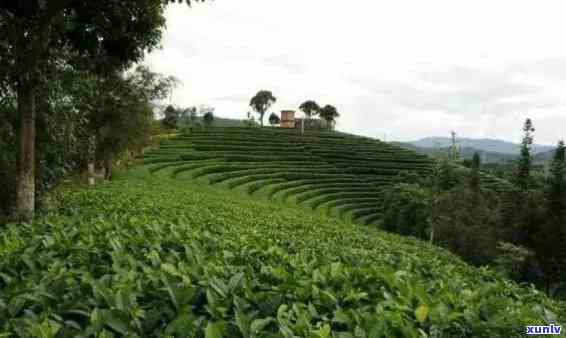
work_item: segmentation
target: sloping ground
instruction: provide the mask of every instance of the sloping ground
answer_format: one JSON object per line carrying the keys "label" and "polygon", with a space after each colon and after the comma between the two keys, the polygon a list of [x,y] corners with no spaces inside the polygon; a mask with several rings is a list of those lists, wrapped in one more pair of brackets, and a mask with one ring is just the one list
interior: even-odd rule
{"label": "sloping ground", "polygon": [[[424,155],[373,139],[335,132],[308,131],[303,137],[295,130],[272,128],[211,128],[207,130],[195,132],[189,136],[172,138],[162,142],[160,148],[147,153],[144,161],[152,174],[172,177],[178,179],[204,179],[210,184],[221,184],[232,189],[236,188],[243,189],[250,193],[262,194],[276,200],[291,200],[314,209],[325,209],[344,218],[360,223],[369,224],[380,219],[382,212],[381,201],[384,188],[391,184],[393,178],[403,171],[425,176],[432,172],[433,162]],[[484,184],[499,191],[508,190],[508,184],[494,177],[484,176]]]}
{"label": "sloping ground", "polygon": [[446,251],[413,240],[342,222],[335,218],[250,197],[246,193],[213,188],[196,182],[148,175],[145,168],[139,167],[116,181],[93,188],[61,192],[50,213],[30,225],[16,224],[0,230],[0,337],[19,337],[253,337],[522,337],[527,325],[556,324],[553,307],[542,293],[506,280],[487,270],[471,268]]}

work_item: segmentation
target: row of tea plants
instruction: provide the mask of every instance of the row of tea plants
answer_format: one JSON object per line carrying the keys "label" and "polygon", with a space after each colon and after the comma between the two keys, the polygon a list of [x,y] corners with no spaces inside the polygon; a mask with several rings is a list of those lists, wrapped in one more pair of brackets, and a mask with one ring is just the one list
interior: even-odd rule
{"label": "row of tea plants", "polygon": [[447,252],[417,241],[346,223],[307,209],[292,208],[251,198],[243,193],[148,175],[146,168],[138,167],[116,181],[93,188],[61,190],[53,194],[50,211],[31,224],[11,224],[0,230],[0,337],[282,337],[343,338],[368,337],[518,337],[523,335],[526,325],[558,324],[553,303],[537,290],[511,282],[486,269],[472,268]]}

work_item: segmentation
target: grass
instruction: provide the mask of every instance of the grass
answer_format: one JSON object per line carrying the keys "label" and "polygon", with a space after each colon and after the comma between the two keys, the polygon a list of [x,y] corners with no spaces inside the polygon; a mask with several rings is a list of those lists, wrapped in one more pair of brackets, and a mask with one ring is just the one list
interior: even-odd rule
{"label": "grass", "polygon": [[553,304],[539,291],[513,283],[486,269],[472,268],[444,250],[414,240],[343,222],[324,213],[253,198],[242,192],[219,189],[194,181],[179,181],[168,177],[154,176],[144,167],[137,167],[110,183],[93,188],[75,189],[56,193],[50,211],[32,224],[12,224],[0,232],[0,333],[4,337],[390,337],[520,337],[526,325],[553,323]]}

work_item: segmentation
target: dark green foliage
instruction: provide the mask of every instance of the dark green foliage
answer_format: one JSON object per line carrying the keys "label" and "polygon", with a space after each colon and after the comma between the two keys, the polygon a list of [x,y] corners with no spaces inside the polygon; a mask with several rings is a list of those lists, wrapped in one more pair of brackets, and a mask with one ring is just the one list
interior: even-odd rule
{"label": "dark green foliage", "polygon": [[[153,115],[151,101],[161,97],[168,91],[172,80],[150,71],[144,67],[139,67],[126,75],[117,74],[103,78],[62,65],[58,69],[58,75],[54,77],[48,88],[41,89],[50,93],[41,96],[38,102],[39,112],[36,122],[37,130],[38,153],[36,157],[36,194],[39,196],[69,175],[78,174],[86,165],[95,151],[98,163],[111,162],[147,144],[152,130]],[[13,207],[16,172],[16,142],[15,133],[20,119],[13,104],[10,108],[7,104],[0,114],[0,119],[4,121],[0,138],[0,143],[4,144],[11,152],[1,152],[2,170],[0,182],[8,188],[2,190],[3,209],[9,209]]]}
{"label": "dark green foliage", "polygon": [[320,106],[314,101],[312,100],[308,100],[301,104],[299,108],[305,115],[308,119],[309,119],[319,114],[321,110]]}
{"label": "dark green foliage", "polygon": [[280,123],[280,118],[277,114],[273,113],[271,113],[271,115],[269,117],[269,121],[270,125],[274,126]]}
{"label": "dark green foliage", "polygon": [[488,190],[482,191],[474,190],[466,184],[461,184],[437,196],[435,201],[434,208],[431,212],[434,226],[434,243],[448,249],[462,257],[467,261],[477,265],[491,264],[497,255],[496,249],[499,238],[497,233],[498,221],[496,212],[498,204],[497,196]]}
{"label": "dark green foliage", "polygon": [[325,120],[330,129],[332,129],[336,123],[336,119],[340,116],[337,109],[333,106],[331,105],[327,105],[322,108],[321,108],[319,112],[319,116],[324,120]]}
{"label": "dark green foliage", "polygon": [[267,111],[277,100],[273,95],[271,91],[261,90],[250,100],[250,106],[259,116],[261,126],[263,127],[263,119],[264,115]]}
{"label": "dark green foliage", "polygon": [[213,125],[215,118],[213,112],[209,111],[205,113],[203,117],[203,120],[205,124],[205,126],[209,127]]}
{"label": "dark green foliage", "polygon": [[[80,106],[71,93],[71,88],[81,88],[80,84],[72,70],[65,67],[57,67],[58,75],[54,76],[49,88],[41,87],[40,94],[37,104],[40,112],[36,118],[37,132],[36,138],[38,153],[35,159],[36,173],[35,177],[36,195],[39,196],[69,174],[75,173],[77,168],[84,163],[88,121],[85,114],[79,111]],[[0,111],[0,156],[0,185],[4,187],[0,193],[1,197],[1,206],[0,215],[15,208],[17,168],[18,141],[16,132],[20,129],[21,115],[17,114],[16,100],[15,96],[6,96]],[[12,91],[6,95],[15,95]]]}
{"label": "dark green foliage", "polygon": [[56,80],[52,75],[58,73],[54,70],[62,65],[104,76],[111,75],[142,59],[146,51],[157,46],[161,37],[161,30],[166,22],[162,12],[166,3],[161,0],[131,1],[110,0],[106,1],[3,1],[0,5],[0,75],[0,88],[3,98],[6,91],[11,91],[17,102],[16,106],[20,117],[16,196],[16,212],[19,217],[29,220],[33,217],[35,210],[37,146],[35,120],[43,113],[40,101],[50,102],[51,83]]}
{"label": "dark green foliage", "polygon": [[[547,216],[545,220],[540,224],[541,228],[536,235],[536,241],[534,244],[535,252],[540,263],[545,282],[547,293],[555,293],[554,287],[565,288],[564,282],[566,279],[566,251],[565,247],[566,239],[566,148],[563,141],[560,141],[555,151],[546,190]],[[562,293],[566,294],[565,289]]]}
{"label": "dark green foliage", "polygon": [[455,187],[462,182],[464,178],[462,174],[462,170],[451,163],[447,161],[439,161],[436,166],[432,184],[437,191],[447,191]]}
{"label": "dark green foliage", "polygon": [[3,189],[0,189],[0,225],[5,216],[9,214],[10,210],[13,206],[13,201],[15,193],[16,180],[16,156],[17,152],[16,139],[17,114],[13,105],[6,102],[0,105],[0,185]]}
{"label": "dark green foliage", "polygon": [[138,151],[149,144],[153,118],[153,101],[163,99],[176,81],[172,78],[168,78],[156,73],[151,72],[148,68],[139,66],[133,71],[125,75],[119,74],[103,78],[97,77],[84,79],[96,86],[87,92],[82,91],[77,93],[77,100],[81,100],[85,107],[83,111],[88,119],[88,128],[92,135],[95,149],[95,160],[104,162],[108,178],[111,174],[111,164],[116,158],[127,151]]}
{"label": "dark green foliage", "polygon": [[470,170],[471,170],[470,176],[470,180],[469,184],[472,191],[477,191],[480,189],[481,181],[480,170],[481,166],[481,162],[479,154],[476,152],[473,157],[471,164]]}
{"label": "dark green foliage", "polygon": [[384,213],[381,227],[385,230],[405,235],[410,235],[422,239],[428,238],[430,234],[430,207],[431,199],[430,192],[417,184],[399,183],[389,189],[384,199],[383,205]]}
{"label": "dark green foliage", "polygon": [[[501,238],[497,231],[498,218],[497,213],[499,202],[498,196],[489,190],[481,188],[481,180],[478,169],[479,163],[476,159],[473,164],[473,168],[467,171],[457,167],[446,161],[440,162],[430,179],[423,179],[404,173],[394,180],[397,184],[387,190],[383,208],[384,212],[381,226],[388,231],[414,236],[449,249],[473,264],[486,264],[492,262],[495,258],[497,241]],[[401,183],[404,181],[412,183]]]}
{"label": "dark green foliage", "polygon": [[163,112],[164,119],[163,117],[162,123],[165,128],[172,129],[176,129],[182,112],[171,105],[168,105]]}
{"label": "dark green foliage", "polygon": [[548,181],[547,198],[549,204],[548,207],[551,214],[555,217],[562,218],[566,217],[566,148],[564,141],[560,141],[555,151],[554,157],[551,165],[550,174]]}
{"label": "dark green foliage", "polygon": [[497,245],[497,256],[495,260],[495,265],[497,269],[501,271],[507,276],[515,280],[523,280],[528,275],[531,261],[532,261],[534,255],[532,251],[522,246],[513,244],[508,242],[499,242]]}

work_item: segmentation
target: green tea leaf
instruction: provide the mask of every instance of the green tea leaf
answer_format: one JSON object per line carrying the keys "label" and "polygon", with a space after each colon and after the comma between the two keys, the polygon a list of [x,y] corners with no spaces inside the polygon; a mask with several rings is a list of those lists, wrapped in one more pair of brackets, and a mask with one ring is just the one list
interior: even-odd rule
{"label": "green tea leaf", "polygon": [[429,309],[427,305],[420,305],[415,311],[415,316],[416,318],[421,324],[424,323],[428,315],[429,311]]}
{"label": "green tea leaf", "polygon": [[223,338],[222,331],[222,326],[218,323],[208,322],[208,323],[205,330],[205,338]]}

